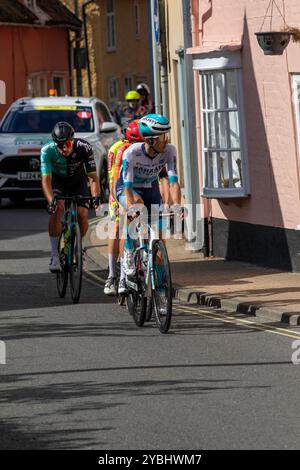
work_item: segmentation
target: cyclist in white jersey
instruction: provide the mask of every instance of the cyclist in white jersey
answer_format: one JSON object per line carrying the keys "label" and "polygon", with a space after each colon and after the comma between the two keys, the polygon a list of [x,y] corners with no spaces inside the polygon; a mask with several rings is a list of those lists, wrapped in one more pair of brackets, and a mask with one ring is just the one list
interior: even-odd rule
{"label": "cyclist in white jersey", "polygon": [[[166,117],[156,114],[149,114],[139,120],[139,127],[140,133],[144,138],[145,142],[134,144],[124,152],[122,170],[116,188],[117,198],[126,211],[136,204],[144,204],[149,214],[151,214],[151,204],[157,205],[161,204],[161,196],[159,191],[158,176],[162,168],[166,167],[170,185],[170,193],[175,209],[181,210],[181,192],[178,180],[176,160],[177,156],[176,148],[172,145],[168,143],[168,133],[171,127],[169,121]],[[135,275],[135,268],[133,254],[133,242],[128,233],[125,242],[124,260],[123,264],[125,273],[129,276]]]}

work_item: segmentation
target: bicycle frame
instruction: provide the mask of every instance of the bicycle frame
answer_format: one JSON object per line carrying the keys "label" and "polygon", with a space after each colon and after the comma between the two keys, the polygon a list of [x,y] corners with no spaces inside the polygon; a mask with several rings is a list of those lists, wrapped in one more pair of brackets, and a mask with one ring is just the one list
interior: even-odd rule
{"label": "bicycle frame", "polygon": [[[146,249],[145,239],[142,235],[143,230],[147,230],[148,240],[149,240],[148,245],[148,259],[146,275],[146,279],[145,283],[146,287],[145,295],[147,298],[151,298],[152,290],[155,290],[154,268],[153,263],[153,244],[160,239],[157,235],[157,231],[152,228],[151,224],[147,223],[144,223],[140,221],[137,227],[138,234],[139,246],[138,250],[141,252]],[[160,214],[160,217],[170,217],[170,213],[165,214]]]}

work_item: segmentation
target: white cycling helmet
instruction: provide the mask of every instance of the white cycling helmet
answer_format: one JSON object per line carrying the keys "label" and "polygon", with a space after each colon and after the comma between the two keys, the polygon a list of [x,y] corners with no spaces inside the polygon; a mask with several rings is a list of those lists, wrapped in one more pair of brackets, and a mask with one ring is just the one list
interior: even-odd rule
{"label": "white cycling helmet", "polygon": [[139,129],[140,133],[144,138],[151,137],[157,137],[168,132],[171,128],[170,124],[169,119],[164,116],[157,114],[148,114],[139,120]]}

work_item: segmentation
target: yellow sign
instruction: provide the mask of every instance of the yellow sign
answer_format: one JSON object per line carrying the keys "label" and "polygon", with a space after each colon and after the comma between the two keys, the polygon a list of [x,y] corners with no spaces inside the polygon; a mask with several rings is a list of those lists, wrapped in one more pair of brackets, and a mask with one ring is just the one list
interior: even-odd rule
{"label": "yellow sign", "polygon": [[75,106],[65,106],[67,105],[61,106],[49,106],[45,105],[47,106],[36,106],[35,109],[38,110],[44,111],[45,110],[69,110],[74,111],[78,108]]}

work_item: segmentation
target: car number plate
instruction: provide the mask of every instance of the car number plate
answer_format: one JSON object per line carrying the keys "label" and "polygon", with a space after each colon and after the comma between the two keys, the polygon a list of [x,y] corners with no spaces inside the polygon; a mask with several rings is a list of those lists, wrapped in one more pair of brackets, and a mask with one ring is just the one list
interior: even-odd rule
{"label": "car number plate", "polygon": [[18,172],[17,176],[18,178],[18,180],[40,180],[41,178],[41,176],[39,172]]}

